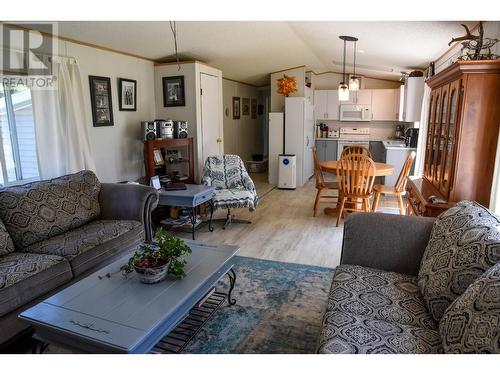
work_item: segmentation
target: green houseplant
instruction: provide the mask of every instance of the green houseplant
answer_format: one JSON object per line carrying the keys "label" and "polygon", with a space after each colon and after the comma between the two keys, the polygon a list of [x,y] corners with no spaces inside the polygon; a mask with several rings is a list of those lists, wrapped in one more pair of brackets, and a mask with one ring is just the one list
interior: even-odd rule
{"label": "green houseplant", "polygon": [[168,233],[164,228],[160,227],[155,231],[155,243],[142,245],[140,249],[133,254],[126,265],[122,266],[121,270],[126,274],[136,271],[142,283],[155,283],[164,280],[168,274],[179,279],[185,276],[185,272],[184,268],[191,250],[183,240]]}

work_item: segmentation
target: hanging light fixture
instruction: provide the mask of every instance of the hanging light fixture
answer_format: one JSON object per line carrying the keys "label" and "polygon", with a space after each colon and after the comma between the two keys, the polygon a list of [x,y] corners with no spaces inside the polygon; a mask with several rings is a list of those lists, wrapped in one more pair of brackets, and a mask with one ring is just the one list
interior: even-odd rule
{"label": "hanging light fixture", "polygon": [[349,80],[349,90],[354,91],[358,91],[360,87],[360,77],[356,76],[356,58],[357,42],[358,38],[353,38],[355,39],[354,44],[353,68],[353,74]]}
{"label": "hanging light fixture", "polygon": [[345,71],[346,49],[346,41],[351,37],[343,36],[338,37],[343,40],[344,44],[343,49],[343,67],[342,80],[339,85],[338,90],[338,97],[339,101],[348,101],[349,99],[349,89],[345,79]]}

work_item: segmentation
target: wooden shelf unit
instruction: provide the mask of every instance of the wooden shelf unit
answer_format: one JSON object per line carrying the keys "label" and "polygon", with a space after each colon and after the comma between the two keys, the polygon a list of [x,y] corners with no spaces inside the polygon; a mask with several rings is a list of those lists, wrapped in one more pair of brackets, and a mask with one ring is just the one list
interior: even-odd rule
{"label": "wooden shelf unit", "polygon": [[[494,170],[500,119],[500,59],[490,61],[460,61],[453,64],[427,81],[431,89],[424,169],[422,180],[410,180],[407,186],[408,213],[426,216],[436,216],[459,200],[474,200],[487,207],[489,203]],[[449,202],[441,205],[429,203],[432,194]]]}
{"label": "wooden shelf unit", "polygon": [[[144,141],[144,156],[146,171],[146,181],[149,182],[151,178],[156,175],[166,175],[168,166],[172,166],[176,165],[179,166],[186,165],[188,178],[185,182],[192,184],[194,183],[194,155],[193,138],[181,138],[177,139],[160,139]],[[181,161],[176,160],[170,164],[168,160],[166,150],[169,149],[178,149],[182,151],[183,160]],[[162,165],[156,165],[154,158],[154,149],[160,149],[165,163]]]}

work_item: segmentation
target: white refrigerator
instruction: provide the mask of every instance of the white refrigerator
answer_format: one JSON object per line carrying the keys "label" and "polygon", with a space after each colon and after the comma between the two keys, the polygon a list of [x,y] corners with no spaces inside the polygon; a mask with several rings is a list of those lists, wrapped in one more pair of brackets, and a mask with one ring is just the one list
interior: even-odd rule
{"label": "white refrigerator", "polygon": [[314,164],[312,150],[314,146],[314,109],[313,105],[307,98],[301,97],[287,97],[285,101],[285,124],[284,128],[285,148],[284,152],[287,154],[296,154],[297,182],[297,187],[303,186],[314,174]]}
{"label": "white refrigerator", "polygon": [[274,185],[278,185],[278,156],[284,152],[284,113],[280,112],[269,113],[269,126],[268,149],[268,180],[269,184]]}

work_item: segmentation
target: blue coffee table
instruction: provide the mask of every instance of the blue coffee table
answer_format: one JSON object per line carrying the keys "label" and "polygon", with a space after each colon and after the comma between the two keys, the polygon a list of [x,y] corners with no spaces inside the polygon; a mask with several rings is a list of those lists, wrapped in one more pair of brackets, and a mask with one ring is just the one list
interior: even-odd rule
{"label": "blue coffee table", "polygon": [[209,222],[209,230],[213,232],[212,221],[214,207],[213,209],[212,199],[215,193],[215,188],[211,186],[190,184],[186,184],[186,190],[166,190],[163,188],[159,190],[159,205],[191,208],[192,239],[195,240],[196,209],[198,206],[204,203],[208,203],[211,211]]}
{"label": "blue coffee table", "polygon": [[170,332],[178,326],[195,305],[212,291],[216,282],[227,274],[230,281],[230,288],[227,297],[230,306],[237,302],[230,297],[236,280],[236,275],[232,268],[234,263],[234,257],[240,248],[235,246],[223,245],[212,245],[186,240],[192,251],[185,269],[187,275],[182,279],[170,279],[154,284],[142,284],[134,273],[124,277],[119,268],[128,261],[130,254],[120,259],[50,297],[42,302],[21,313],[19,317],[33,325],[35,330],[35,338],[45,343],[52,343],[78,352],[93,353],[148,353]]}

